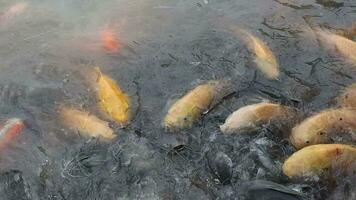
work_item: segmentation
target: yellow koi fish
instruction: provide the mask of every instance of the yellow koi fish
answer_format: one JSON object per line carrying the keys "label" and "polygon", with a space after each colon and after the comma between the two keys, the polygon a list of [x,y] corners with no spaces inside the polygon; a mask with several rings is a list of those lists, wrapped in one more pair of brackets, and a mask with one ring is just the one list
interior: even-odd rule
{"label": "yellow koi fish", "polygon": [[205,84],[200,85],[195,88],[178,100],[172,105],[164,119],[163,124],[167,129],[174,130],[186,128],[192,126],[194,122],[198,120],[204,112],[206,112],[210,109],[224,97],[229,94],[231,94],[231,86],[229,81],[210,81]]}
{"label": "yellow koi fish", "polygon": [[101,72],[99,68],[95,68],[98,74],[97,83],[96,81],[97,87],[97,97],[99,101],[99,105],[102,111],[109,115],[111,118],[121,125],[125,125],[129,123],[131,116],[130,104],[130,100],[128,96],[124,93],[116,83],[116,82],[109,77],[105,75]]}
{"label": "yellow koi fish", "polygon": [[356,170],[356,148],[355,146],[340,144],[319,144],[306,147],[298,151],[293,154],[284,162],[283,167],[283,173],[287,176],[291,178],[298,177],[306,177],[310,176],[319,175],[324,172],[331,172],[339,170],[344,173],[346,172],[355,174]]}

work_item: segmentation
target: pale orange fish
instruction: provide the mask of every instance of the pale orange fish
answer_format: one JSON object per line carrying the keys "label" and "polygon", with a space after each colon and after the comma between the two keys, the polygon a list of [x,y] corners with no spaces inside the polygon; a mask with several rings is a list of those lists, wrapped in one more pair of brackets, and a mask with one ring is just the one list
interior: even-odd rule
{"label": "pale orange fish", "polygon": [[279,65],[277,60],[273,53],[267,45],[260,39],[253,35],[249,32],[245,30],[241,29],[237,31],[237,32],[246,36],[247,36],[246,41],[247,44],[250,50],[254,52],[255,56],[254,61],[259,69],[270,79],[277,79],[279,75]]}
{"label": "pale orange fish", "polygon": [[342,55],[346,58],[353,62],[356,62],[356,42],[339,35],[331,33],[331,32],[320,30],[316,30],[316,33],[320,38],[322,42],[331,48],[333,47]]}
{"label": "pale orange fish", "polygon": [[329,109],[318,113],[314,115],[307,118],[299,124],[293,128],[290,137],[291,143],[298,149],[311,145],[316,144],[328,143],[341,142],[349,142],[356,141],[356,110],[349,108],[341,108],[337,109]]}
{"label": "pale orange fish", "polygon": [[337,105],[340,107],[351,107],[356,108],[356,83],[353,84],[345,88],[341,94],[337,97]]}
{"label": "pale orange fish", "polygon": [[102,47],[108,51],[113,53],[118,52],[119,48],[120,48],[120,44],[115,32],[113,28],[109,27],[106,27],[105,29],[101,31],[100,36],[101,43]]}
{"label": "pale orange fish", "polygon": [[110,128],[108,122],[104,121],[89,113],[85,111],[82,111],[77,109],[66,107],[61,106],[58,111],[59,113],[59,118],[63,124],[64,125],[71,129],[77,130],[78,131],[88,136],[93,137],[101,137],[105,139],[112,139],[116,137],[116,135],[114,135],[114,131]]}
{"label": "pale orange fish", "polygon": [[285,106],[279,104],[264,102],[260,103],[245,106],[240,108],[231,114],[226,120],[224,124],[220,126],[220,129],[223,134],[230,134],[243,132],[249,130],[253,130],[263,125],[267,124],[273,120],[283,121],[283,125],[289,124],[293,121],[296,121],[298,114],[296,109],[291,107]]}
{"label": "pale orange fish", "polygon": [[29,3],[23,2],[12,5],[10,8],[9,8],[2,14],[0,16],[0,22],[5,22],[5,21],[10,19],[22,13],[27,9]]}

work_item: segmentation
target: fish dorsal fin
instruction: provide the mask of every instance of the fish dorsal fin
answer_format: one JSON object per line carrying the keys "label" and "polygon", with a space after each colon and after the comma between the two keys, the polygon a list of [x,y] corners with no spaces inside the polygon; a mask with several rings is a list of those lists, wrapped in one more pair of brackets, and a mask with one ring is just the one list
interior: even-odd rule
{"label": "fish dorsal fin", "polygon": [[96,78],[96,82],[100,82],[99,81],[102,76],[102,73],[99,67],[94,67],[94,70],[97,76]]}

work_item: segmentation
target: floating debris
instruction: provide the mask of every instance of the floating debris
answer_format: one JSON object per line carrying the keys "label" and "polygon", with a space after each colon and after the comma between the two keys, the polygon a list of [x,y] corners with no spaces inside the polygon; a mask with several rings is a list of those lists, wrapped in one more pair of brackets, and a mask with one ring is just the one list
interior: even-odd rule
{"label": "floating debris", "polygon": [[201,116],[203,114],[209,111],[215,105],[222,100],[222,98],[232,93],[230,81],[221,80],[223,81],[210,81],[205,84],[200,85],[190,91],[185,95],[174,103],[168,112],[164,119],[163,123],[164,127],[170,130],[174,130],[186,128],[192,126],[194,122],[198,120]]}
{"label": "floating debris", "polygon": [[220,126],[221,132],[225,134],[229,134],[238,133],[242,131],[254,130],[262,125],[267,124],[272,120],[279,120],[277,119],[283,120],[283,122],[291,121],[295,121],[297,114],[297,110],[294,108],[278,104],[263,102],[261,103],[245,106],[239,109],[230,115],[226,120],[224,124]]}
{"label": "floating debris", "polygon": [[356,147],[350,145],[336,144],[320,144],[306,147],[298,151],[292,155],[287,159],[283,165],[283,170],[284,174],[291,178],[294,177],[308,177],[317,175],[321,175],[321,173],[329,171],[329,172],[338,171],[345,173],[355,174],[356,166]]}
{"label": "floating debris", "polygon": [[97,96],[101,110],[111,117],[114,120],[121,125],[125,125],[129,123],[131,116],[130,104],[130,100],[128,96],[123,92],[113,79],[103,74],[99,68],[94,68],[98,74],[97,83],[96,81],[97,91]]}
{"label": "floating debris", "polygon": [[290,138],[292,144],[298,149],[302,148],[309,145],[326,143],[343,142],[348,142],[356,140],[355,129],[356,131],[356,114],[355,110],[351,109],[343,108],[338,109],[331,109],[323,111],[312,116],[306,119],[292,129],[292,132]]}
{"label": "floating debris", "polygon": [[89,113],[85,111],[78,110],[73,108],[65,107],[61,106],[59,109],[59,117],[62,123],[66,126],[70,128],[85,134],[88,136],[93,137],[102,137],[105,139],[112,139],[116,137],[117,136],[112,133],[114,132],[109,126],[108,122],[104,121]]}

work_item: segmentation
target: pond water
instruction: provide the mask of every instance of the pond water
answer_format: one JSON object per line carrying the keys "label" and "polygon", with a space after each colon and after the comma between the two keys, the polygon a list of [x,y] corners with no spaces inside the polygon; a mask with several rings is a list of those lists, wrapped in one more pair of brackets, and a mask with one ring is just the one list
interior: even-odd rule
{"label": "pond water", "polygon": [[[245,183],[254,180],[265,180],[277,183],[301,193],[302,197],[264,188],[256,191],[273,199],[356,199],[355,177],[347,177],[330,182],[316,178],[309,180],[290,180],[280,171],[284,160],[295,151],[287,139],[278,138],[268,128],[261,128],[256,134],[226,135],[221,134],[219,127],[230,113],[242,106],[263,101],[269,101],[296,107],[307,115],[334,106],[333,100],[343,88],[353,83],[356,75],[356,65],[331,49],[325,49],[312,32],[313,28],[320,27],[332,31],[347,31],[356,25],[356,2],[352,0],[173,0],[66,0],[60,1],[50,0],[12,1],[0,0],[0,72],[0,119],[19,118],[25,120],[25,126],[20,135],[0,148],[0,199],[103,200],[140,199],[245,199],[242,194],[254,187]],[[133,100],[132,105],[136,111],[131,123],[123,129],[113,122],[109,123],[117,137],[109,142],[86,137],[63,126],[59,121],[55,107],[64,104],[89,111],[100,116],[96,106],[96,99],[85,78],[88,70],[93,67],[100,67],[101,71],[114,79]],[[172,102],[201,82],[228,78],[233,84],[234,93],[225,98],[190,128],[174,133],[167,132],[162,126],[162,120]],[[280,75],[278,80],[269,80],[255,67],[245,43],[232,29],[244,28],[265,42],[274,54],[280,64]],[[103,33],[106,29],[112,31],[119,43],[103,45]],[[355,39],[356,33],[351,33],[350,40]]]}

